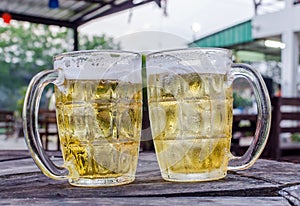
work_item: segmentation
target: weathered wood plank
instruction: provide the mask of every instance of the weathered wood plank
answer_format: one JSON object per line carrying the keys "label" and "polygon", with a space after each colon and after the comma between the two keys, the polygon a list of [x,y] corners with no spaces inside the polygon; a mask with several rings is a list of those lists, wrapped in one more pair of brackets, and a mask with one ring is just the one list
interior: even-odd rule
{"label": "weathered wood plank", "polygon": [[0,153],[0,162],[3,161],[13,160],[16,159],[29,158],[30,156],[30,155],[29,151],[23,150],[22,151],[20,150],[13,151],[9,150],[1,150]]}
{"label": "weathered wood plank", "polygon": [[[231,172],[224,179],[217,181],[197,183],[177,183],[164,181],[161,177],[158,165],[154,153],[141,153],[139,159],[137,174],[134,182],[130,184],[116,187],[94,188],[81,188],[70,186],[67,181],[58,181],[50,179],[41,173],[31,158],[0,161],[0,204],[27,205],[37,204],[41,201],[44,204],[61,204],[65,205],[73,204],[77,205],[82,204],[93,205],[99,203],[103,205],[168,205],[173,204],[200,205],[251,205],[255,204],[262,205],[289,205],[289,201],[294,200],[298,190],[293,191],[290,186],[300,184],[300,165],[291,163],[279,162],[264,160],[260,160],[251,168],[245,171]],[[8,158],[12,157],[16,157],[15,153],[4,153]],[[58,163],[62,163],[61,159],[53,158]],[[58,153],[50,153],[56,157]]]}
{"label": "weathered wood plank", "polygon": [[159,198],[153,197],[127,198],[68,198],[46,199],[42,198],[34,199],[23,198],[19,199],[14,198],[12,199],[1,199],[0,203],[4,205],[20,205],[24,206],[31,205],[80,205],[101,205],[105,206],[118,205],[131,205],[142,206],[147,205],[151,206],[156,205],[164,206],[175,205],[191,205],[212,206],[210,205],[229,206],[235,205],[244,206],[254,205],[265,206],[286,206],[290,205],[287,200],[281,197],[242,197],[244,198],[236,197],[225,196],[223,197],[169,197],[167,198],[163,197]]}
{"label": "weathered wood plank", "polygon": [[295,97],[293,98],[281,98],[282,103],[280,104],[287,105],[296,106],[300,106],[300,98]]}
{"label": "weathered wood plank", "polygon": [[300,184],[300,164],[297,164],[285,162],[280,162],[268,160],[258,160],[254,165],[254,166],[246,170],[236,172],[238,173],[236,174],[244,175],[242,176],[257,178],[264,181],[276,184],[279,184],[283,186],[291,184]]}
{"label": "weathered wood plank", "polygon": [[300,132],[300,127],[282,127],[281,130],[282,133],[296,133]]}
{"label": "weathered wood plank", "polygon": [[300,112],[282,112],[282,119],[287,120],[298,120],[299,122],[300,116]]}
{"label": "weathered wood plank", "polygon": [[137,180],[132,184],[115,187],[97,188],[83,188],[73,187],[64,181],[56,181],[48,178],[39,173],[30,173],[30,174],[7,176],[4,178],[0,178],[0,198],[53,198],[66,197],[73,198],[80,197],[84,198],[103,197],[162,197],[191,196],[263,196],[276,196],[279,189],[277,186],[263,181],[229,175],[226,179],[220,181],[201,183],[176,183],[166,182],[156,177],[151,177],[147,180]]}
{"label": "weathered wood plank", "polygon": [[65,181],[59,181],[53,180],[43,175],[35,165],[31,159],[26,159],[4,162],[0,163],[1,170],[0,173],[0,198],[24,198],[28,197],[35,198],[79,197],[83,197],[119,197],[124,196],[128,197],[147,196],[169,196],[169,197],[185,195],[186,196],[218,196],[222,195],[254,196],[276,196],[281,185],[261,180],[255,177],[248,177],[232,173],[228,174],[226,178],[218,181],[197,183],[176,183],[164,181],[161,177],[158,165],[154,154],[150,153],[141,153],[135,182],[134,183],[117,187],[97,188],[86,188],[84,189],[71,186]]}
{"label": "weathered wood plank", "polygon": [[[14,160],[20,159],[31,158],[30,152],[27,150],[0,150],[0,162]],[[47,151],[48,156],[59,157],[63,156],[62,155],[60,151]]]}
{"label": "weathered wood plank", "polygon": [[300,205],[300,185],[297,185],[293,186],[285,188],[279,192],[279,194],[286,198],[288,200],[294,205]]}
{"label": "weathered wood plank", "polygon": [[238,114],[233,116],[233,120],[234,122],[238,122],[242,120],[244,120],[255,121],[253,122],[257,121],[257,115],[247,114]]}

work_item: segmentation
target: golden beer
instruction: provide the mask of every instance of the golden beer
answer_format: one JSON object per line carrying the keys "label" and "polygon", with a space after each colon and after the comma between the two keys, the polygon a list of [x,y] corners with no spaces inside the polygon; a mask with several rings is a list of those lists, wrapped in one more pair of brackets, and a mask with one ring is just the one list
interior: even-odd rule
{"label": "golden beer", "polygon": [[101,178],[109,185],[110,180],[114,186],[120,177],[120,183],[126,178],[130,181],[134,180],[138,158],[140,136],[142,117],[142,100],[141,85],[114,80],[65,80],[63,89],[57,87],[55,88],[57,115],[59,134],[65,166],[69,170],[70,183],[75,185],[95,179],[100,182]]}
{"label": "golden beer", "polygon": [[197,73],[181,74],[161,73],[148,76],[148,92],[150,116],[151,125],[155,148],[162,175],[164,179],[172,181],[194,181],[218,179],[226,175],[228,161],[230,157],[230,145],[232,126],[232,88],[227,85],[227,76],[223,74]]}

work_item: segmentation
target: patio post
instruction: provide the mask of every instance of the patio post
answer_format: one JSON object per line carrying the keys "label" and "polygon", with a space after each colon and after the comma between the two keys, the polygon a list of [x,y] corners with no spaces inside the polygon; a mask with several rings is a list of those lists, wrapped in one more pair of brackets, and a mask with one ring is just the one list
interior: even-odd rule
{"label": "patio post", "polygon": [[291,30],[285,31],[282,34],[282,40],[285,44],[286,46],[282,51],[281,55],[282,59],[282,96],[289,97],[293,97],[297,96],[297,90],[296,88],[298,68],[299,62],[299,40],[297,35],[294,31],[290,29]]}

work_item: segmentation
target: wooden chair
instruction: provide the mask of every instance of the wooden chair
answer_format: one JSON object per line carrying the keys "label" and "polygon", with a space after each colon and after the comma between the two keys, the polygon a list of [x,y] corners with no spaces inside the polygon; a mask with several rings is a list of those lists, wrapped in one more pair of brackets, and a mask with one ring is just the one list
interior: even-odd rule
{"label": "wooden chair", "polygon": [[60,145],[58,133],[56,117],[56,112],[51,110],[52,111],[48,110],[42,109],[39,112],[39,121],[38,119],[39,125],[39,131],[43,146],[45,150],[49,150],[49,144],[50,138],[56,138],[57,146],[56,150],[60,150]]}
{"label": "wooden chair", "polygon": [[[257,114],[237,114],[233,116],[233,121],[232,132],[233,138],[231,142],[231,146],[232,152],[235,156],[236,155],[240,156],[244,154],[248,147],[248,145],[242,145],[241,143],[242,139],[249,139],[253,138],[254,133],[256,129]],[[246,123],[246,124],[243,123],[247,122]]]}
{"label": "wooden chair", "polygon": [[300,133],[300,97],[296,98],[292,98],[274,97],[272,100],[272,117],[271,128],[268,142],[266,146],[265,151],[263,155],[272,159],[277,159],[281,158],[284,153],[288,155],[292,153],[292,151],[296,151],[299,156],[300,153],[300,141],[298,145],[296,142],[290,142],[284,145],[282,144],[280,139],[282,134],[286,133],[291,134]]}
{"label": "wooden chair", "polygon": [[6,138],[8,138],[13,135],[15,130],[14,128],[15,124],[15,120],[14,113],[13,111],[0,111],[0,134],[4,134]]}

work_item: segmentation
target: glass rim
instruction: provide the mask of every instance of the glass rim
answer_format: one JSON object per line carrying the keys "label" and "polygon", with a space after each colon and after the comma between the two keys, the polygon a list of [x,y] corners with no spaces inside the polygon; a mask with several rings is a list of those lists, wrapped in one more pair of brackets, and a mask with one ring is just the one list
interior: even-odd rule
{"label": "glass rim", "polygon": [[214,52],[227,54],[228,57],[231,57],[232,55],[232,51],[229,49],[217,47],[192,47],[188,48],[184,48],[172,49],[157,51],[146,54],[146,56],[154,56],[164,54],[170,54],[178,52],[182,53],[187,52],[197,52],[201,51],[205,53],[208,52]]}
{"label": "glass rim", "polygon": [[66,57],[72,57],[77,58],[75,57],[80,57],[80,55],[85,54],[83,55],[90,54],[95,55],[100,54],[104,54],[127,55],[132,55],[141,56],[141,53],[131,51],[121,50],[79,50],[77,51],[72,51],[60,53],[61,54],[54,55],[53,60],[54,61],[60,60],[61,58]]}

